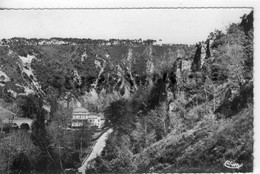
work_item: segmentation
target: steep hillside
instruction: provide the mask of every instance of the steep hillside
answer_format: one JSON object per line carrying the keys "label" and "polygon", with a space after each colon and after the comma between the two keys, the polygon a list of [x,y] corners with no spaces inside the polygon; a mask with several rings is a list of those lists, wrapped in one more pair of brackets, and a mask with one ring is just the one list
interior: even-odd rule
{"label": "steep hillside", "polygon": [[[169,55],[177,54],[174,59],[160,62],[155,71],[158,77],[150,91],[143,90],[133,98],[127,101],[122,100],[112,104],[105,111],[105,115],[114,131],[107,140],[107,144],[101,156],[93,161],[87,172],[194,172],[252,172],[253,168],[253,49],[253,42],[252,13],[244,16],[241,23],[231,24],[225,33],[218,30],[211,33],[205,42],[201,42],[196,45],[196,51],[192,52],[194,60],[186,59],[179,50],[166,52],[159,48],[158,53],[162,51]],[[237,166],[230,165],[229,161]],[[142,93],[142,98],[137,96]]]}
{"label": "steep hillside", "polygon": [[55,91],[57,99],[61,101],[67,98],[69,94],[73,96],[83,104],[89,104],[91,109],[96,109],[103,110],[107,105],[100,108],[96,108],[98,100],[102,97],[105,98],[111,95],[117,99],[122,98],[130,98],[140,85],[147,85],[156,69],[155,64],[159,64],[164,59],[176,59],[177,54],[176,51],[182,52],[182,57],[191,58],[189,53],[186,55],[185,49],[195,50],[191,47],[187,46],[147,46],[143,45],[123,46],[118,45],[114,46],[96,46],[85,44],[66,45],[55,43],[51,45],[39,45],[24,39],[15,38],[10,40],[5,40],[8,44],[1,46],[1,87],[2,95],[8,100],[15,100],[16,97],[21,95],[38,94],[44,96],[47,101],[48,96]]}

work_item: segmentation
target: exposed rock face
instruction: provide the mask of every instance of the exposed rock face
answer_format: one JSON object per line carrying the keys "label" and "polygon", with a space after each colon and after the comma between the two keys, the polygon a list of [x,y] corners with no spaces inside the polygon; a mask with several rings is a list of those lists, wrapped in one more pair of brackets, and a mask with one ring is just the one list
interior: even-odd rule
{"label": "exposed rock face", "polygon": [[[57,89],[60,101],[66,100],[66,93],[70,92],[74,95],[75,99],[79,99],[82,103],[96,103],[107,96],[113,95],[115,99],[121,98],[126,99],[131,98],[140,87],[147,89],[153,89],[152,95],[155,103],[150,105],[156,105],[163,101],[171,102],[176,98],[176,94],[183,88],[183,78],[186,78],[188,72],[190,72],[192,61],[189,59],[192,54],[187,52],[186,48],[193,51],[195,47],[187,46],[169,46],[171,45],[157,46],[150,45],[142,46],[106,46],[94,47],[86,45],[79,45],[75,44],[71,45],[58,44],[50,45],[38,45],[22,39],[21,44],[17,38],[14,42],[23,45],[25,48],[13,47],[7,48],[7,54],[16,62],[21,54],[27,57],[34,56],[33,60],[30,59],[30,65],[29,69],[33,78],[18,78],[11,76],[15,81],[22,79],[17,85],[25,88],[32,93],[39,93],[36,89],[32,88],[30,84],[37,84],[31,80],[39,82],[38,88],[42,90],[43,95],[49,90]],[[162,76],[158,74],[158,69],[161,65],[161,59],[173,66],[172,69],[164,70],[163,68]],[[201,62],[200,57],[205,57],[206,49],[204,45],[202,49],[197,49],[195,59]],[[64,102],[64,106],[72,107],[79,105],[74,100],[68,103]],[[21,93],[16,89],[6,89],[18,96]],[[21,66],[17,71],[23,71],[27,67]],[[13,41],[7,41],[6,45],[14,43]],[[6,85],[1,83],[1,86],[6,87]],[[197,67],[201,69],[201,63]],[[9,76],[11,73],[5,73]]]}
{"label": "exposed rock face", "polygon": [[189,60],[184,60],[186,59],[182,60],[181,69],[181,71],[190,70],[191,68],[191,64],[193,63]]}
{"label": "exposed rock face", "polygon": [[208,39],[206,43],[207,43],[206,50],[206,58],[212,57],[211,56],[211,52],[210,48],[212,44],[213,40],[209,39]]}
{"label": "exposed rock face", "polygon": [[225,96],[220,106],[215,110],[215,114],[221,114],[225,116],[226,117],[230,117],[240,112],[243,108],[247,107],[248,102],[253,104],[253,81],[251,81],[246,84],[245,84],[240,88],[238,93],[231,92],[233,91],[229,88],[225,94]]}
{"label": "exposed rock face", "polygon": [[203,42],[196,45],[197,49],[192,63],[192,71],[197,72],[195,71],[200,71],[205,62],[205,59],[209,58],[210,56],[211,58],[211,53],[210,48],[211,44],[211,40],[207,40],[206,42]]}
{"label": "exposed rock face", "polygon": [[196,45],[197,49],[192,63],[192,69],[195,73],[195,71],[199,71],[200,70],[201,62],[202,47],[202,45],[200,44],[198,44]]}
{"label": "exposed rock face", "polygon": [[242,20],[240,24],[243,28],[246,34],[248,34],[248,31],[251,29],[253,29],[253,19],[254,21],[253,16],[253,10],[250,14],[246,15],[245,14],[242,18]]}
{"label": "exposed rock face", "polygon": [[[0,48],[5,50],[1,56],[9,58],[0,58],[1,62],[5,67],[1,69],[1,79],[0,87],[4,89],[12,96],[26,95],[30,93],[36,94],[40,92],[44,95],[51,90],[58,92],[59,98],[64,105],[69,107],[78,105],[73,101],[67,103],[62,101],[66,99],[66,93],[71,91],[74,97],[83,101],[96,101],[102,95],[112,95],[119,96],[126,99],[130,98],[138,89],[140,85],[145,88],[151,88],[155,85],[162,86],[160,85],[168,86],[168,89],[173,90],[176,79],[175,70],[166,73],[165,77],[159,77],[156,71],[155,59],[163,59],[167,56],[170,57],[171,65],[176,59],[174,46],[155,46],[150,45],[146,46],[112,46],[93,47],[86,45],[79,45],[75,44],[71,45],[61,44],[55,42],[54,45],[38,44],[37,40],[33,41],[17,38],[17,39],[6,40],[5,45]],[[188,68],[185,62],[179,70]],[[182,58],[184,53],[178,52],[178,56]],[[8,69],[15,70],[9,72]],[[84,97],[90,100],[85,100]]]}

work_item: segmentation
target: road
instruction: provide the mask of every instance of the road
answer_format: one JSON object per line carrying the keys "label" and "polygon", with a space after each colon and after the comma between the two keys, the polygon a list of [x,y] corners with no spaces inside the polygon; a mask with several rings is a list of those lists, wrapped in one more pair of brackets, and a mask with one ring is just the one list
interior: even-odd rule
{"label": "road", "polygon": [[108,130],[104,133],[100,137],[97,141],[92,150],[92,151],[89,156],[87,156],[82,165],[78,170],[80,173],[85,174],[85,171],[87,166],[89,162],[90,161],[95,158],[99,155],[100,155],[102,151],[106,144],[106,140],[108,136],[112,131],[112,128]]}

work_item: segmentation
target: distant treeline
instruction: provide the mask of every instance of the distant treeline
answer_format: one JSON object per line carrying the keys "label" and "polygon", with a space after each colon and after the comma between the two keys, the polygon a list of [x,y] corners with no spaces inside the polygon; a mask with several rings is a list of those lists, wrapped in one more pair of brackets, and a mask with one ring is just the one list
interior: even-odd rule
{"label": "distant treeline", "polygon": [[110,46],[119,45],[152,45],[158,41],[151,39],[144,40],[140,39],[132,39],[134,40],[126,39],[111,39],[107,40],[103,39],[96,39],[84,38],[80,39],[78,38],[60,38],[56,37],[48,39],[40,38],[29,38],[31,39],[26,38],[14,37],[15,38],[7,39],[3,39],[0,41],[2,45],[18,44],[33,45],[56,45],[54,44],[63,45],[83,44],[84,44],[100,46],[106,45]]}

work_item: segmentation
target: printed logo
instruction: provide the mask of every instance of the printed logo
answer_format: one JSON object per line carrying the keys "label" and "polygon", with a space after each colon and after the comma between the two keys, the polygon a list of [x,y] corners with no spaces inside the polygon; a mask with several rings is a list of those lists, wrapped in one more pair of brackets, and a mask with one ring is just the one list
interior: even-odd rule
{"label": "printed logo", "polygon": [[239,164],[232,161],[227,160],[224,164],[225,167],[232,169],[238,169],[242,167],[243,165],[244,164]]}

